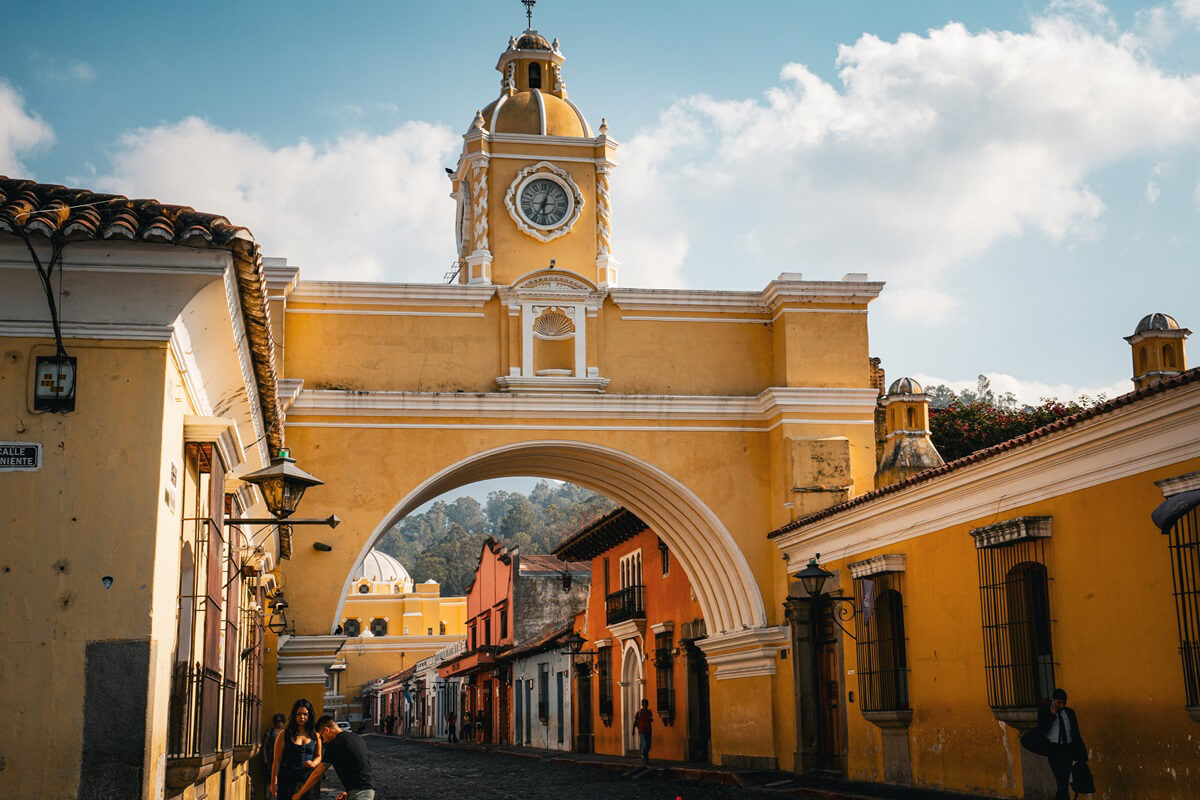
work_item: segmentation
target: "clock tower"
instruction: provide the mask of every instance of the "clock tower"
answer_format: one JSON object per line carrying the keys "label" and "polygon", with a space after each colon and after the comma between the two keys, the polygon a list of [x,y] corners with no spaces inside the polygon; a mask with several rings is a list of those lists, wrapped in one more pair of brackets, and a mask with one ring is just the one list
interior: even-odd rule
{"label": "clock tower", "polygon": [[605,123],[595,133],[581,111],[569,98],[562,70],[565,59],[556,40],[549,42],[530,26],[518,37],[511,37],[495,68],[500,74],[498,97],[476,113],[466,133],[456,169],[449,173],[456,202],[457,274],[459,283],[511,285],[520,277],[553,264],[559,270],[574,272],[602,290],[616,285],[618,264],[610,249],[611,215],[609,183],[618,143],[608,137]]}

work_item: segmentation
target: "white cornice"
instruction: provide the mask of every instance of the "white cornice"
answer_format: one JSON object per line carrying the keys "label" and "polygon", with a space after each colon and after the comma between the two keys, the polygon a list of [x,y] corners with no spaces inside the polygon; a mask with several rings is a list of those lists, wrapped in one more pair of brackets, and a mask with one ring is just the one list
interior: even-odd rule
{"label": "white cornice", "polygon": [[1083,422],[1061,432],[870,501],[780,535],[774,541],[797,571],[816,552],[835,553],[845,558],[972,521],[991,518],[1012,509],[1192,459],[1200,452],[1200,383],[1193,383],[1174,391],[1165,392]]}
{"label": "white cornice", "polygon": [[[90,322],[64,322],[61,326],[62,335],[66,338],[112,340],[166,341],[171,338],[173,327],[168,325],[146,323]],[[0,336],[39,338],[54,338],[53,329],[49,322],[0,319]]]}
{"label": "white cornice", "polygon": [[425,306],[478,307],[490,300],[497,289],[491,285],[377,283],[325,281],[300,281],[290,296],[291,302],[378,305],[398,305],[405,304]]}
{"label": "white cornice", "polygon": [[848,564],[848,568],[853,579],[869,577],[873,575],[891,572],[904,572],[906,567],[906,554],[893,554],[878,555],[868,559]]}
{"label": "white cornice", "polygon": [[780,652],[786,647],[789,639],[788,629],[783,626],[743,630],[706,638],[694,642],[705,654],[707,663],[716,668],[716,680],[725,680],[737,678],[774,675]]}
{"label": "white cornice", "polygon": [[614,303],[623,310],[636,311],[676,311],[755,314],[768,315],[773,314],[786,304],[794,303],[840,305],[859,305],[868,303],[877,297],[884,286],[882,282],[858,281],[819,281],[775,280],[760,292],[669,289],[612,288],[611,295]]}
{"label": "white cornice", "polygon": [[762,297],[760,292],[660,289],[612,288],[610,292],[613,301],[621,310],[638,311],[732,312],[754,314],[768,314],[768,310],[762,303]]}
{"label": "white cornice", "polygon": [[872,388],[774,387],[752,396],[575,395],[567,394],[526,395],[462,393],[362,392],[339,390],[303,390],[288,413],[291,418],[310,415],[331,416],[511,418],[556,418],[731,419],[749,421],[765,421],[787,413],[858,415],[873,418],[877,391]]}
{"label": "white cornice", "polygon": [[273,296],[280,295],[287,297],[296,287],[299,281],[299,267],[286,266],[286,259],[272,259],[264,258],[264,262],[278,261],[282,263],[275,265],[266,265],[263,270],[269,294]]}
{"label": "white cornice", "polygon": [[1156,482],[1156,486],[1160,489],[1164,497],[1170,497],[1188,491],[1200,489],[1200,471],[1196,471],[1166,479],[1161,480]]}
{"label": "white cornice", "polygon": [[[489,139],[493,145],[500,143],[524,144],[540,146],[544,145],[583,148],[594,148],[598,143],[596,137],[571,137],[550,135],[505,133],[491,133]],[[608,138],[607,142],[608,146],[615,148],[619,146],[615,140]]]}
{"label": "white cornice", "polygon": [[538,376],[527,377],[521,376],[499,376],[496,380],[497,385],[502,389],[517,395],[542,394],[552,393],[558,395],[570,392],[592,395],[602,393],[612,379],[602,377]]}
{"label": "white cornice", "polygon": [[227,472],[233,471],[244,462],[244,449],[236,421],[231,418],[222,417],[185,415],[183,425],[184,431],[183,438],[185,442],[211,442],[217,446]]}

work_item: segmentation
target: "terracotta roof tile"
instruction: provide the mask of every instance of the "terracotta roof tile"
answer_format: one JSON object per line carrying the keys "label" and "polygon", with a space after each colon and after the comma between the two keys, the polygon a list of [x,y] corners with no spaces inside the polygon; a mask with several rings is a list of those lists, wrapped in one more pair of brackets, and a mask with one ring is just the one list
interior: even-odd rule
{"label": "terracotta roof tile", "polygon": [[646,530],[649,526],[629,510],[621,507],[599,518],[565,540],[553,551],[556,556],[575,559],[591,559]]}
{"label": "terracotta roof tile", "polygon": [[1001,454],[1033,443],[1043,438],[1068,429],[1088,420],[1141,401],[1152,396],[1200,381],[1200,366],[1168,379],[1117,397],[1019,436],[980,450],[940,466],[923,471],[901,481],[874,490],[847,501],[799,518],[767,534],[767,538],[772,539],[810,524],[917,484],[927,482],[943,475]]}
{"label": "terracotta roof tile", "polygon": [[236,239],[251,241],[252,237],[246,228],[235,226],[224,216],[199,212],[187,206],[169,205],[150,199],[132,199],[119,195],[97,193],[87,190],[0,176],[0,231],[14,232],[13,224],[18,225],[27,233],[48,236],[61,234],[70,239],[119,239],[178,244],[201,244],[226,245]]}

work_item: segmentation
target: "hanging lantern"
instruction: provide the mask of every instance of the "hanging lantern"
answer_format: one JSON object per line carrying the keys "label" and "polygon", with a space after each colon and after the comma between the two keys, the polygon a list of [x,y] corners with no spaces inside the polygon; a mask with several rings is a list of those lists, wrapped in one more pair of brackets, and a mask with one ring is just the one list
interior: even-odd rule
{"label": "hanging lantern", "polygon": [[311,486],[322,485],[323,481],[295,466],[295,459],[290,457],[290,451],[283,449],[272,461],[270,466],[242,476],[243,481],[256,485],[262,492],[268,508],[273,515],[280,519],[285,519],[294,513],[306,489]]}

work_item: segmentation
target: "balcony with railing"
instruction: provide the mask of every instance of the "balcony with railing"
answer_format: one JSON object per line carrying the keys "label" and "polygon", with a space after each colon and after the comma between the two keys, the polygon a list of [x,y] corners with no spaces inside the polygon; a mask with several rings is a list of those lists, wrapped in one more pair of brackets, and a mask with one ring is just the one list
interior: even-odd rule
{"label": "balcony with railing", "polygon": [[608,595],[606,599],[606,620],[609,625],[632,620],[645,620],[644,595],[644,586],[636,585],[623,588]]}

